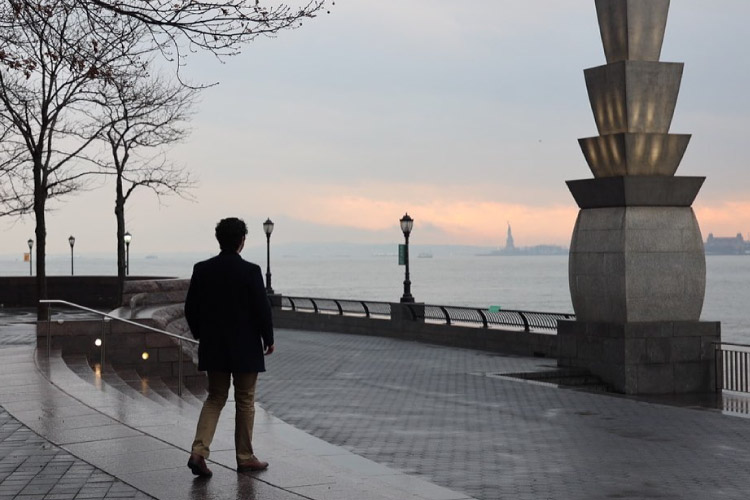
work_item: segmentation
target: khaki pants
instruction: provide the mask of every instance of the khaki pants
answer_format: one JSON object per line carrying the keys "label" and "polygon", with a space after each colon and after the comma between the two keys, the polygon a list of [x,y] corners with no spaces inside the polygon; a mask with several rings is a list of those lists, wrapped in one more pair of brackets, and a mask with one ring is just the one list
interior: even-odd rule
{"label": "khaki pants", "polygon": [[255,389],[258,373],[237,373],[208,371],[208,395],[205,401],[198,422],[195,437],[191,451],[207,459],[210,453],[210,446],[215,433],[221,411],[227,400],[231,378],[234,382],[236,411],[235,422],[235,445],[237,464],[253,459],[252,437],[255,413],[254,406]]}

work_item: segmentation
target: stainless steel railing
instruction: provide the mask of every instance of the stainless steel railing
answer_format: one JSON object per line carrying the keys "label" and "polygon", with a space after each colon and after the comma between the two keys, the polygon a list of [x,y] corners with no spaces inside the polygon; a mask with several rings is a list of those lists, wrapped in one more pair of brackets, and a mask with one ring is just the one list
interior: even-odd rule
{"label": "stainless steel railing", "polygon": [[62,300],[41,300],[38,302],[48,305],[47,330],[46,341],[48,359],[51,353],[51,334],[52,312],[52,304],[63,305],[91,313],[102,317],[102,343],[100,347],[100,363],[103,369],[106,357],[106,334],[107,326],[112,320],[132,325],[145,330],[177,339],[178,359],[178,396],[182,396],[183,382],[183,342],[198,344],[197,340],[162,330],[130,320],[122,318],[77,304]]}
{"label": "stainless steel railing", "polygon": [[[493,308],[484,309],[475,307],[449,306],[426,304],[401,304],[410,311],[413,320],[423,317],[427,321],[449,325],[458,324],[484,328],[501,327],[513,327],[529,332],[536,330],[557,330],[557,320],[575,320],[575,314],[512,310]],[[389,302],[363,300],[282,296],[282,308],[293,311],[387,319],[391,317],[391,306]]]}
{"label": "stainless steel railing", "polygon": [[284,295],[282,298],[282,308],[294,311],[320,313],[325,313],[350,316],[390,318],[391,312],[390,303],[379,301],[369,301],[348,299],[344,300],[340,299],[315,298],[309,297],[293,297]]}
{"label": "stainless steel railing", "polygon": [[750,393],[750,345],[724,342],[714,343],[715,353],[715,375],[716,389],[720,391],[723,390],[738,392]]}

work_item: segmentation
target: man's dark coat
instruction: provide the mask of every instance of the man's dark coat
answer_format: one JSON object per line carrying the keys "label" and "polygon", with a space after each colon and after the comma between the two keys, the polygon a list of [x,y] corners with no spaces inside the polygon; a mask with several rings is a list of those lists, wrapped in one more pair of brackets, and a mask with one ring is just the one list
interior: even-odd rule
{"label": "man's dark coat", "polygon": [[199,340],[199,370],[239,372],[265,372],[264,347],[274,343],[271,311],[260,267],[242,259],[238,252],[223,252],[208,260],[195,264],[185,304],[185,315],[193,336]]}

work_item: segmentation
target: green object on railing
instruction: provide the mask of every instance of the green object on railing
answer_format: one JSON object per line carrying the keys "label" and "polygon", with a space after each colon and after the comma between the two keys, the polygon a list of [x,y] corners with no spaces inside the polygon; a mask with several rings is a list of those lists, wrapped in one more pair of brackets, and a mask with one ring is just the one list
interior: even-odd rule
{"label": "green object on railing", "polygon": [[493,306],[489,306],[488,311],[492,313],[495,313],[500,312],[501,308],[501,306],[491,305]]}

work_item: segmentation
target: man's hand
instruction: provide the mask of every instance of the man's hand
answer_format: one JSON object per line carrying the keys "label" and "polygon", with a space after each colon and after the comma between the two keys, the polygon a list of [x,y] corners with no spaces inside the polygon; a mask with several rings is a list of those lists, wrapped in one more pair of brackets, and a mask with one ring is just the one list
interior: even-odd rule
{"label": "man's hand", "polygon": [[264,354],[267,355],[269,355],[273,353],[274,351],[274,345],[268,345],[270,346],[265,346]]}

